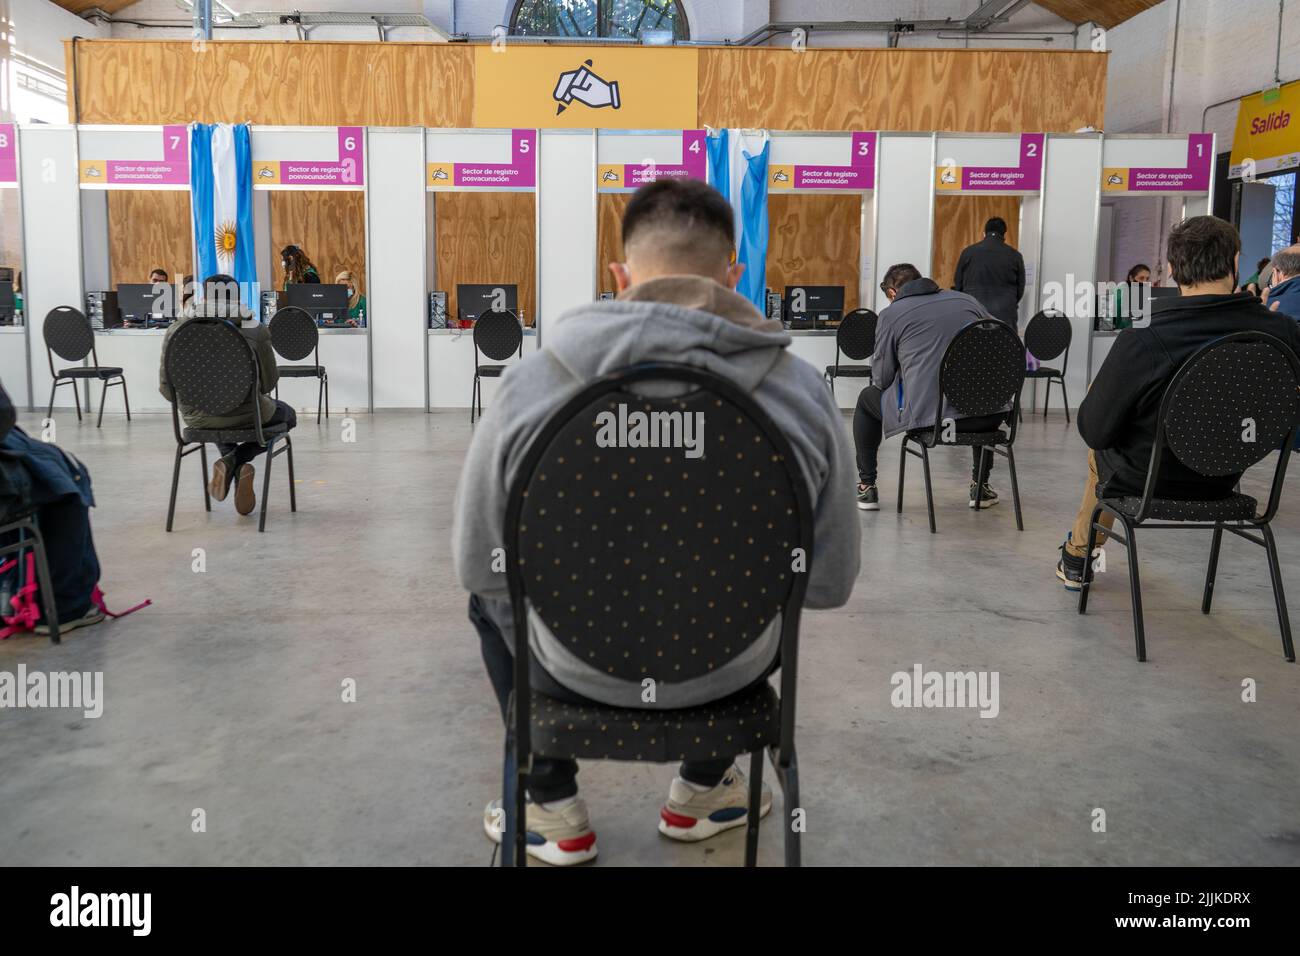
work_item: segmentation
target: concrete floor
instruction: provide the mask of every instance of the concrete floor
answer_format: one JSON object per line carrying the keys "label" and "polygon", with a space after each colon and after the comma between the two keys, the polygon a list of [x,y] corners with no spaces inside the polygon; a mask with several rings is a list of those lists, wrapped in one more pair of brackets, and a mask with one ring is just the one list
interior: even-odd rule
{"label": "concrete floor", "polygon": [[[306,415],[295,436],[300,512],[290,516],[281,458],[266,535],[227,502],[204,514],[195,459],[186,460],[175,533],[163,533],[172,441],[169,417],[109,415],[101,431],[59,412],[59,442],[89,464],[99,505],[92,515],[109,605],[120,609],[149,596],[155,605],[125,619],[77,632],[58,648],[32,636],[0,642],[0,670],[103,670],[107,703],[98,721],[57,710],[0,710],[0,862],[7,864],[487,864],[492,851],[480,828],[481,809],[500,784],[501,726],[447,555],[452,496],[471,431],[465,413],[358,415],[355,444],[340,441],[340,415],[319,427]],[[1143,542],[1149,664],[1134,661],[1124,557],[1114,544],[1085,619],[1053,576],[1056,551],[1079,497],[1084,454],[1077,432],[1055,416],[1028,422],[1018,445],[1026,531],[1016,533],[1001,459],[993,476],[1005,502],[978,516],[966,507],[965,450],[936,454],[939,535],[928,534],[919,468],[910,468],[905,514],[892,513],[898,445],[888,442],[881,461],[883,512],[855,517],[865,528],[863,573],[849,606],[804,617],[798,720],[808,864],[1300,864],[1295,785],[1300,778],[1300,667],[1283,661],[1262,549],[1227,537],[1213,615],[1198,613],[1209,533],[1150,533]],[[580,774],[605,865],[736,865],[743,849],[739,830],[694,847],[667,842],[655,830],[671,767],[591,763]],[[983,720],[972,710],[894,709],[889,676],[919,663],[927,669],[999,671],[1002,713]],[[1293,606],[1300,601],[1300,495],[1293,493],[1276,524]],[[773,823],[763,827],[761,863],[780,864],[780,833]],[[356,679],[358,702],[341,703],[341,680]],[[1258,703],[1241,702],[1241,681],[1258,683]],[[192,809],[206,810],[207,833],[191,832]],[[1092,832],[1093,808],[1105,809],[1107,833]],[[206,573],[191,571],[194,548],[206,549]]]}

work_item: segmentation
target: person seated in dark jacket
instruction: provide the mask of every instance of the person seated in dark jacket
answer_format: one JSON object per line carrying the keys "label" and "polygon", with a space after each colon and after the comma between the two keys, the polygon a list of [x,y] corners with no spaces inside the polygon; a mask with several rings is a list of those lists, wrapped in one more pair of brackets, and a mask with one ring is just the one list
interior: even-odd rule
{"label": "person seated in dark jacket", "polygon": [[[252,346],[257,359],[261,394],[249,397],[243,404],[223,415],[207,415],[181,401],[179,411],[186,426],[197,429],[251,429],[254,425],[254,401],[258,401],[263,426],[287,422],[290,430],[296,426],[296,413],[289,404],[269,396],[278,381],[279,373],[268,327],[260,323],[241,324],[255,316],[240,302],[238,284],[231,276],[217,275],[204,279],[204,295],[202,301],[191,301],[181,318],[169,327],[164,337],[160,370],[160,393],[170,402],[176,397],[166,381],[166,349],[178,329],[195,316],[226,318],[236,324]],[[219,443],[220,458],[214,463],[209,486],[210,495],[218,501],[224,501],[232,484],[236,484],[234,502],[238,514],[245,515],[252,513],[256,506],[253,459],[266,449],[255,442]]]}
{"label": "person seated in dark jacket", "polygon": [[1268,286],[1262,296],[1264,302],[1271,310],[1286,315],[1300,322],[1300,245],[1293,245],[1277,253],[1270,262],[1272,266],[1272,275]]}
{"label": "person seated in dark jacket", "polygon": [[986,221],[984,239],[965,248],[960,256],[955,274],[954,289],[972,295],[990,314],[1017,329],[1019,319],[1018,306],[1025,289],[1025,269],[1022,255],[1005,241],[1007,225],[999,216]]}
{"label": "person seated in dark jacket", "polygon": [[[91,599],[101,571],[92,539],[88,509],[94,505],[89,472],[82,463],[50,441],[34,439],[17,425],[12,401],[0,385],[0,523],[34,509],[36,522],[44,541],[61,633],[104,621],[105,614]],[[26,567],[14,567],[0,577],[0,594],[13,595],[26,579]],[[44,600],[37,601],[41,616],[34,630],[39,634],[49,634],[49,625],[44,619]],[[0,615],[12,615],[14,610],[5,600]]]}
{"label": "person seated in dark jacket", "polygon": [[[1004,414],[962,419],[938,391],[938,376],[944,353],[952,339],[966,326],[990,317],[980,303],[967,294],[941,289],[934,281],[922,277],[914,265],[903,263],[890,266],[880,286],[892,303],[880,313],[872,361],[872,383],[860,392],[854,416],[853,429],[859,477],[857,492],[858,508],[869,511],[880,510],[877,483],[878,450],[884,438],[915,429],[931,428],[943,418],[953,418],[959,431],[994,431],[1004,421]],[[996,504],[998,497],[988,483],[993,456],[974,446],[969,502],[974,508],[977,486],[981,486],[981,504],[985,507]]]}
{"label": "person seated in dark jacket", "polygon": [[[1056,575],[1071,591],[1080,588],[1090,519],[1098,497],[1139,496],[1143,495],[1155,435],[1160,404],[1173,374],[1201,347],[1232,332],[1253,331],[1271,334],[1300,354],[1300,323],[1269,309],[1248,292],[1233,292],[1241,244],[1236,227],[1214,216],[1197,216],[1179,222],[1170,232],[1166,251],[1172,275],[1180,290],[1180,297],[1162,300],[1160,308],[1153,310],[1149,327],[1121,330],[1077,413],[1077,428],[1089,448],[1087,481],[1073,527],[1062,547]],[[1171,455],[1163,457],[1156,497],[1174,499],[1216,499],[1231,495],[1241,475],[1235,474],[1213,477],[1200,476]],[[1109,528],[1112,519],[1104,512],[1098,520]]]}

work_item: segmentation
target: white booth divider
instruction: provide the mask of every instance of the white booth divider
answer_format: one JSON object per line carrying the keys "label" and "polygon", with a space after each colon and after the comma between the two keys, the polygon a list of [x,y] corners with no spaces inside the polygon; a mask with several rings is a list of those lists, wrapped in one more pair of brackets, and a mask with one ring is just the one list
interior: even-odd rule
{"label": "white booth divider", "polygon": [[[0,382],[16,406],[32,404],[28,366],[30,355],[27,338],[31,315],[25,314],[20,325],[15,312],[13,324],[0,326]],[[18,186],[17,169],[14,180],[0,181],[0,194],[6,215],[17,214],[20,222],[24,217],[21,210],[22,196]],[[16,126],[0,125],[0,151],[11,150],[18,156],[18,131]],[[23,269],[20,262],[0,262],[1,265]]]}
{"label": "white booth divider", "polygon": [[[77,154],[77,131],[74,126],[23,126],[20,131],[20,181],[23,198],[24,307],[28,317],[32,399],[34,406],[43,412],[49,400],[52,383],[42,331],[43,319],[54,307],[70,305],[82,309],[84,296],[80,258],[81,219]],[[60,388],[59,402],[71,407],[73,402],[68,385]]]}
{"label": "white booth divider", "polygon": [[933,134],[881,132],[878,142],[878,164],[875,215],[872,289],[877,314],[888,305],[888,299],[878,288],[891,264],[913,262],[923,273],[928,272],[933,253],[935,138]]}

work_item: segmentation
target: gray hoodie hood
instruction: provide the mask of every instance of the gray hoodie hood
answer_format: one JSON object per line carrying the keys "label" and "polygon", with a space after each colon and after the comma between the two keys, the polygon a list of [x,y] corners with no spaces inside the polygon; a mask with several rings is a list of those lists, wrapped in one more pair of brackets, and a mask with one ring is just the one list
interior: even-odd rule
{"label": "gray hoodie hood", "polygon": [[[790,337],[777,322],[765,320],[746,299],[705,278],[672,276],[635,285],[617,300],[585,304],[547,323],[543,348],[507,370],[475,430],[457,491],[452,537],[453,555],[462,586],[482,599],[483,607],[513,649],[515,640],[506,580],[497,556],[504,554],[504,526],[509,484],[531,441],[550,416],[581,388],[605,374],[644,362],[665,361],[708,369],[748,392],[790,441],[808,483],[814,510],[814,543],[805,607],[835,607],[847,602],[858,572],[860,527],[852,495],[856,476],[842,417],[818,370],[789,352]],[[614,706],[642,707],[640,684],[614,680],[566,651],[530,609],[529,643],[539,666],[576,694]],[[660,684],[658,707],[685,707],[715,700],[746,687],[770,669],[779,645],[779,627],[773,627],[744,654],[705,676],[678,685]]]}

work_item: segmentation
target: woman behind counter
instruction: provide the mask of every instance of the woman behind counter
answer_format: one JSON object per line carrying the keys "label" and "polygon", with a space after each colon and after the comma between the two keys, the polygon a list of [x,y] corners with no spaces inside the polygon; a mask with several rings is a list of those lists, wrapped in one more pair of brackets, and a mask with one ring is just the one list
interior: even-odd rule
{"label": "woman behind counter", "polygon": [[316,268],[300,247],[293,245],[287,245],[281,252],[285,289],[290,284],[313,283],[320,283],[320,277]]}
{"label": "woman behind counter", "polygon": [[351,272],[346,270],[339,272],[335,279],[335,283],[346,286],[348,295],[348,324],[357,327],[366,327],[366,297],[357,290],[355,279]]}

